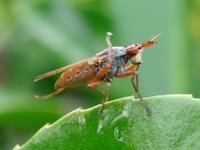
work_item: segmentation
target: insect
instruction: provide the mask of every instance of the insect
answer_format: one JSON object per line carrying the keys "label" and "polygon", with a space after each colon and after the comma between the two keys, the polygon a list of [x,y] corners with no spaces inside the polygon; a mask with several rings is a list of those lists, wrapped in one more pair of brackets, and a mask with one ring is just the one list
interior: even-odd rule
{"label": "insect", "polygon": [[[54,70],[35,77],[34,82],[38,81],[43,79],[57,74],[62,73],[60,77],[57,80],[55,84],[55,91],[47,95],[43,96],[35,96],[36,98],[41,99],[46,99],[57,94],[58,94],[67,88],[71,88],[77,86],[81,84],[87,83],[87,87],[102,95],[103,97],[101,110],[103,110],[105,102],[108,100],[108,92],[111,86],[111,81],[115,78],[121,78],[125,77],[132,76],[131,81],[134,89],[137,96],[140,100],[140,102],[144,107],[147,112],[150,112],[150,110],[144,101],[139,92],[138,83],[138,71],[139,67],[142,62],[142,57],[141,59],[142,53],[144,48],[151,46],[157,43],[155,39],[158,35],[145,42],[141,44],[132,44],[126,47],[112,47],[112,44],[110,38],[113,34],[110,32],[106,32],[106,42],[108,48],[98,53],[94,56],[90,58],[82,60],[76,63]],[[96,86],[100,86],[106,83],[106,91],[103,91],[96,88]],[[130,65],[127,64],[130,63]]]}

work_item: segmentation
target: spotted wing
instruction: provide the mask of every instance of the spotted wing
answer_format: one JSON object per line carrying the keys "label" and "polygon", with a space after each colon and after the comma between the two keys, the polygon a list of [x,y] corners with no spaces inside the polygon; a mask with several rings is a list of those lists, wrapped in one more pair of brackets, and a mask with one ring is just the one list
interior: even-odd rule
{"label": "spotted wing", "polygon": [[87,59],[79,61],[79,62],[63,67],[49,72],[39,75],[35,77],[34,82],[37,82],[38,81],[46,78],[57,74],[60,73],[67,71],[68,69],[74,66],[76,66],[85,62],[86,62],[91,65],[92,64],[97,63],[95,62],[100,62],[102,59],[102,57],[93,57],[88,59]]}
{"label": "spotted wing", "polygon": [[35,77],[34,82],[36,82],[43,79],[57,74],[63,72],[67,70],[71,65],[67,66],[51,71],[40,75],[39,75]]}

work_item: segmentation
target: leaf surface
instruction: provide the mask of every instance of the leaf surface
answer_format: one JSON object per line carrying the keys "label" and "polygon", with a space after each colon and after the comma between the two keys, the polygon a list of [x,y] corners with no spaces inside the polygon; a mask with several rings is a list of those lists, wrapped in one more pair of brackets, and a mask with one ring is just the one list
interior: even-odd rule
{"label": "leaf surface", "polygon": [[131,149],[144,150],[167,149],[179,150],[188,149],[200,149],[200,143],[199,141],[200,137],[200,100],[194,98],[190,95],[164,95],[162,96],[157,96],[145,98],[146,102],[151,109],[152,113],[150,117],[147,116],[143,108],[138,101],[132,97],[128,97],[108,102],[104,110],[103,114],[99,114],[100,105],[84,110],[78,109],[66,115],[51,125],[46,125],[39,130],[31,139],[21,146],[17,145],[13,150],[34,150],[55,149],[59,150],[86,149]]}

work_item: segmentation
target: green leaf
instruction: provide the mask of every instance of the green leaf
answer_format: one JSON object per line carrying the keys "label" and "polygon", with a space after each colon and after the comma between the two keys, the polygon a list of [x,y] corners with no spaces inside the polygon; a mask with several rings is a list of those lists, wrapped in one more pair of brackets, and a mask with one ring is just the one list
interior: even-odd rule
{"label": "green leaf", "polygon": [[199,149],[200,145],[199,141],[200,137],[200,100],[194,98],[190,95],[166,95],[164,96],[158,96],[145,98],[146,102],[152,111],[152,115],[148,117],[139,102],[131,97],[121,99],[108,102],[104,110],[103,114],[98,114],[100,105],[94,107],[86,110],[78,109],[68,114],[51,125],[46,125],[37,132],[28,142],[21,146],[17,145],[13,150],[32,150],[57,149],[61,150],[72,149],[131,149],[143,150],[168,149],[176,150],[191,149],[189,150]]}

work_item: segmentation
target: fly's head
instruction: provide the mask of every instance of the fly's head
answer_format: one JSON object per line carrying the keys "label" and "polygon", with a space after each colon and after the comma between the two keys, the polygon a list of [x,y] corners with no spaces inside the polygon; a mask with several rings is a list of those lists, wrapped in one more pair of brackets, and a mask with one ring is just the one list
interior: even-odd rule
{"label": "fly's head", "polygon": [[132,64],[139,65],[142,63],[142,55],[143,49],[140,48],[137,54],[136,55],[131,57],[130,59],[132,63]]}
{"label": "fly's head", "polygon": [[141,49],[141,45],[135,44],[131,44],[133,45],[129,45],[126,49],[126,52],[128,56],[133,64],[141,64],[141,56],[143,49]]}
{"label": "fly's head", "polygon": [[144,48],[149,47],[156,44],[158,42],[155,39],[159,36],[160,36],[160,34],[158,35],[151,38],[151,39],[141,44],[134,44],[130,45],[126,48],[126,52],[132,63],[138,65],[142,63],[142,53]]}

